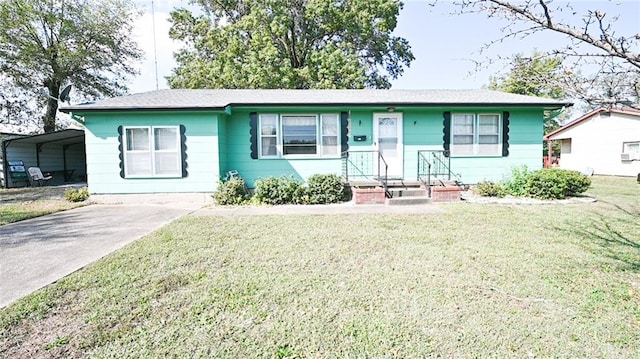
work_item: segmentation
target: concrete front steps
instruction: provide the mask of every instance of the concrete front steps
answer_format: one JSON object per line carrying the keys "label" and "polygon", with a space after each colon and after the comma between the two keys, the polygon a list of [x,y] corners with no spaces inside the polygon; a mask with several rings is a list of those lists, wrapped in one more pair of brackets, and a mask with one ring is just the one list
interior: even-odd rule
{"label": "concrete front steps", "polygon": [[393,206],[402,205],[419,205],[428,204],[432,203],[432,199],[428,197],[428,191],[422,188],[408,187],[403,188],[393,187],[389,187],[388,189],[392,194],[392,198],[386,198],[385,203],[387,205]]}
{"label": "concrete front steps", "polygon": [[461,200],[461,188],[452,181],[437,181],[432,188],[431,199],[429,196],[428,191],[420,181],[416,181],[396,179],[392,179],[387,182],[387,190],[392,194],[392,198],[387,198],[384,190],[377,181],[351,181],[350,183],[356,204],[383,204],[391,206],[414,205],[424,205],[436,202],[456,202]]}

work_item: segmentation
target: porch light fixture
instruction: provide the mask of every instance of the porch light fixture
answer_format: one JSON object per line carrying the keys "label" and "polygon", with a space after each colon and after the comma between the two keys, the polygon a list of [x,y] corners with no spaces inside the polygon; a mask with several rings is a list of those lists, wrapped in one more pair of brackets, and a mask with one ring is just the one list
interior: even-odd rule
{"label": "porch light fixture", "polygon": [[395,111],[395,107],[391,106],[389,106],[388,108],[387,106],[387,111],[389,112],[393,112]]}

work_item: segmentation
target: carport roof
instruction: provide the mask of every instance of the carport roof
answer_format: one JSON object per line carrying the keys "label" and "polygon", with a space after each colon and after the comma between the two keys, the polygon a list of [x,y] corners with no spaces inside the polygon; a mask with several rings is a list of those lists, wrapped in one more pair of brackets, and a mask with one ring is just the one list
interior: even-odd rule
{"label": "carport roof", "polygon": [[63,130],[49,133],[47,133],[13,138],[5,140],[4,143],[17,142],[23,143],[34,144],[49,143],[54,142],[62,144],[71,144],[81,142],[83,142],[84,134],[84,130],[72,129]]}

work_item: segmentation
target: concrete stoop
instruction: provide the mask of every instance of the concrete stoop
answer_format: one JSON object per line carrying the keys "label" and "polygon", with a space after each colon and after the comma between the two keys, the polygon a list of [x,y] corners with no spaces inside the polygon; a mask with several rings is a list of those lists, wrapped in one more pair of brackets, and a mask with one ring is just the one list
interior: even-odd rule
{"label": "concrete stoop", "polygon": [[393,194],[392,198],[388,198],[384,201],[386,205],[420,205],[429,204],[433,201],[428,197],[428,193],[426,189],[420,188],[389,188],[389,191]]}

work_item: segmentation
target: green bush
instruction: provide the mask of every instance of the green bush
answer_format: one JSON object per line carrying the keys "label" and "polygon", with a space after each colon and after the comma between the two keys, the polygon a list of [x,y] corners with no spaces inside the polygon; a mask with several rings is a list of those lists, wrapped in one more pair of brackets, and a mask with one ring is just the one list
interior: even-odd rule
{"label": "green bush", "polygon": [[254,197],[259,203],[272,205],[287,204],[296,204],[303,203],[306,196],[306,191],[301,182],[298,181],[291,176],[282,176],[280,177],[273,177],[263,178],[256,181],[256,187],[254,191]]}
{"label": "green bush", "polygon": [[505,192],[513,196],[520,197],[527,195],[526,186],[527,181],[530,175],[535,172],[530,171],[526,165],[518,167],[513,167],[512,171],[510,176],[502,182]]}
{"label": "green bush", "polygon": [[527,195],[534,198],[545,199],[563,199],[569,196],[579,195],[587,190],[591,184],[591,179],[577,171],[572,171],[553,168],[549,169],[542,169],[531,174],[528,178],[525,186]]}
{"label": "green bush", "polygon": [[506,193],[504,187],[499,183],[488,181],[482,181],[477,184],[474,188],[473,192],[481,196],[488,197],[504,197]]}
{"label": "green bush", "polygon": [[[577,171],[570,171],[564,170],[564,175],[566,179],[566,188],[565,192],[566,196],[576,196],[581,194],[588,190],[592,183],[591,178]],[[553,169],[556,171],[561,171],[563,170],[557,169]]]}
{"label": "green bush", "polygon": [[247,190],[247,186],[242,178],[234,178],[224,182],[220,182],[216,192],[213,193],[213,198],[216,204],[221,205],[240,205],[245,203],[249,199],[249,195]]}
{"label": "green bush", "polygon": [[69,189],[65,191],[64,196],[65,199],[71,202],[80,202],[84,201],[89,198],[89,195],[88,188],[84,187],[83,188],[75,189]]}
{"label": "green bush", "polygon": [[304,203],[311,204],[318,204],[337,203],[342,201],[345,195],[344,188],[344,184],[341,177],[334,174],[316,174],[308,178],[307,184],[306,195],[304,199]]}

